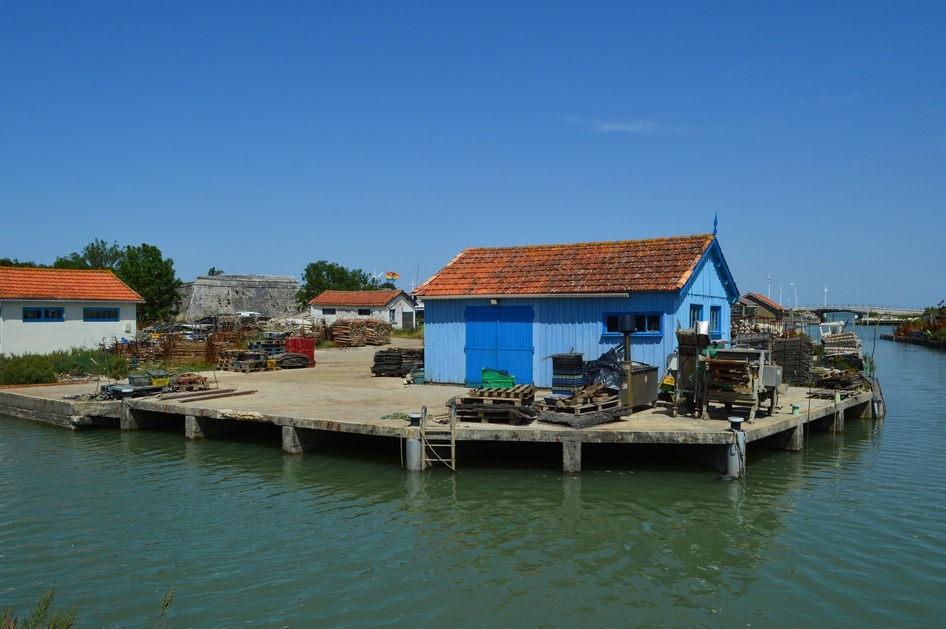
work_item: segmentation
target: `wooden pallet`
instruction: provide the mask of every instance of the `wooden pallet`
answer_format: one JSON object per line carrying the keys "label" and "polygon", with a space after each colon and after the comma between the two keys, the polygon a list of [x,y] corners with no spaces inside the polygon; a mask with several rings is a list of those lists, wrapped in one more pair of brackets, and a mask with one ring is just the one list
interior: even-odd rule
{"label": "wooden pallet", "polygon": [[530,406],[534,403],[536,387],[532,385],[517,385],[511,388],[488,388],[472,389],[467,396],[456,396],[446,403],[448,407],[455,404],[458,409],[458,416],[462,419],[482,419],[488,415],[492,415],[498,418],[519,417],[522,413],[510,412],[510,408],[522,408]]}
{"label": "wooden pallet", "polygon": [[619,396],[608,393],[605,386],[599,383],[587,386],[567,397],[557,400],[554,404],[540,403],[536,405],[541,411],[551,411],[578,415],[584,413],[613,409],[620,406],[620,400]]}
{"label": "wooden pallet", "polygon": [[531,422],[533,418],[521,412],[522,407],[510,405],[499,405],[477,404],[475,405],[458,405],[456,409],[456,416],[458,421],[477,421],[483,423],[500,423],[516,425],[521,425]]}
{"label": "wooden pallet", "polygon": [[598,403],[590,403],[579,406],[569,407],[565,411],[576,415],[591,412],[601,411],[616,408],[620,405],[620,401],[619,397],[615,396],[606,401]]}
{"label": "wooden pallet", "polygon": [[502,400],[513,399],[530,405],[534,399],[535,393],[537,389],[534,385],[526,385],[522,384],[509,388],[488,388],[472,389],[469,394],[469,398],[475,398],[485,400]]}
{"label": "wooden pallet", "polygon": [[468,395],[456,396],[447,402],[447,407],[455,407],[458,420],[463,421],[479,421],[485,423],[498,422],[516,424],[523,424],[532,421],[532,414],[529,408],[533,404],[537,388],[532,385],[518,385],[511,388],[483,388],[471,390]]}

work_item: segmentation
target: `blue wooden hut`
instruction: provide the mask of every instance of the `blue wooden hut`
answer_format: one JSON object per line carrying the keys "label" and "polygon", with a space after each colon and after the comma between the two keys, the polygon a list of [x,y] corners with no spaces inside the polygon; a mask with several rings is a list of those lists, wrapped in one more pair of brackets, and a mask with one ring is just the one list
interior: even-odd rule
{"label": "blue wooden hut", "polygon": [[660,367],[676,346],[676,327],[692,327],[696,321],[708,321],[712,338],[729,337],[730,306],[740,295],[715,235],[698,235],[645,240],[466,249],[416,290],[415,296],[425,302],[425,378],[430,382],[480,386],[483,368],[508,371],[517,382],[552,388],[552,355],[580,353],[586,361],[595,359],[624,340],[617,326],[621,315],[633,315],[637,330],[631,337],[632,360]]}

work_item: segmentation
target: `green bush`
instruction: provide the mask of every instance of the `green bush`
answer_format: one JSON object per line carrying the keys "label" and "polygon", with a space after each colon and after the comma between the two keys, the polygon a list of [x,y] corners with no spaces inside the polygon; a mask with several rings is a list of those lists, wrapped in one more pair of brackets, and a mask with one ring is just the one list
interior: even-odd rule
{"label": "green bush", "polygon": [[16,385],[49,384],[57,382],[58,376],[85,377],[104,376],[117,379],[127,374],[128,362],[125,357],[108,354],[99,350],[75,348],[69,351],[59,351],[44,355],[36,354],[27,354],[9,357],[0,357],[0,385]]}

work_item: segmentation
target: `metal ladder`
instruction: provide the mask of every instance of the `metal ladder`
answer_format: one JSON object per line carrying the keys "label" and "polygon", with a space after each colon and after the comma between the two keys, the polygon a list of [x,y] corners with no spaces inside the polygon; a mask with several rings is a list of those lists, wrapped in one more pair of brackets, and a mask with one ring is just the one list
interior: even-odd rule
{"label": "metal ladder", "polygon": [[451,410],[449,423],[445,424],[436,423],[428,419],[426,406],[422,406],[420,423],[423,454],[423,468],[426,469],[438,463],[442,463],[449,467],[452,471],[456,472],[456,464],[455,431],[457,422],[455,405],[451,405]]}

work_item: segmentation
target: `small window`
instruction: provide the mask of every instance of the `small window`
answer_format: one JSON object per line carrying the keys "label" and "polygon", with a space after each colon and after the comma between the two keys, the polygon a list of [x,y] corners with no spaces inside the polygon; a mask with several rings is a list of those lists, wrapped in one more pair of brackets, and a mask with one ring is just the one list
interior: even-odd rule
{"label": "small window", "polygon": [[604,333],[611,335],[620,335],[619,324],[619,318],[623,315],[630,315],[634,317],[635,327],[634,335],[658,335],[662,333],[661,324],[663,318],[661,314],[655,313],[606,313],[604,317]]}
{"label": "small window", "polygon": [[358,311],[358,315],[361,316],[370,316],[371,314],[371,310],[366,308],[359,308]]}
{"label": "small window", "polygon": [[644,314],[642,315],[635,315],[635,322],[636,334],[661,334],[661,326],[662,316],[658,314]]}
{"label": "small window", "polygon": [[721,325],[721,306],[710,306],[710,315],[709,326],[711,335],[715,338],[719,338],[722,334]]}
{"label": "small window", "polygon": [[389,321],[393,324],[395,324],[397,320],[397,311],[394,309],[389,309]]}
{"label": "small window", "polygon": [[695,328],[697,322],[702,320],[703,314],[703,306],[700,304],[692,304],[690,307],[690,316],[689,327]]}
{"label": "small window", "polygon": [[50,321],[64,321],[64,308],[23,308],[23,322]]}
{"label": "small window", "polygon": [[322,308],[322,314],[325,315],[335,315],[336,313],[336,309],[334,308]]}
{"label": "small window", "polygon": [[119,308],[83,308],[83,321],[88,322],[97,322],[101,321],[108,322],[115,322],[119,321]]}

